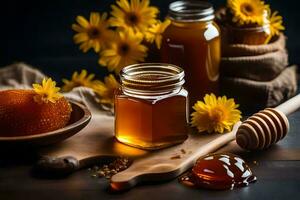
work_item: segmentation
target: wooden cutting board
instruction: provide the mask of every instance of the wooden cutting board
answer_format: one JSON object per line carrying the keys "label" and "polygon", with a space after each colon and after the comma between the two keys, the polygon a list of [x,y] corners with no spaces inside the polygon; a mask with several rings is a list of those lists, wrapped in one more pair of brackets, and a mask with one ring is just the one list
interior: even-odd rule
{"label": "wooden cutting board", "polygon": [[236,124],[232,132],[224,134],[190,134],[188,139],[184,143],[165,149],[154,151],[146,151],[134,148],[117,142],[114,138],[114,118],[111,116],[94,114],[89,125],[77,134],[61,143],[52,146],[46,147],[40,150],[41,159],[38,163],[40,168],[48,171],[52,171],[62,173],[70,173],[82,168],[90,166],[100,162],[104,158],[108,156],[125,156],[133,159],[132,165],[127,169],[113,176],[111,180],[111,184],[114,188],[125,189],[132,187],[137,183],[151,181],[160,181],[174,178],[192,166],[196,159],[207,154],[215,151],[229,142],[235,139],[235,132],[240,123]]}

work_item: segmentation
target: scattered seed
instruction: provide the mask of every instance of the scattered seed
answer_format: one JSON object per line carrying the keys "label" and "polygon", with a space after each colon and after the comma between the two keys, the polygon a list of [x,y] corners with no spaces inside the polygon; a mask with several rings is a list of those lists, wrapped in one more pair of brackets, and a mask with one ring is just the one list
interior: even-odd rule
{"label": "scattered seed", "polygon": [[117,174],[117,173],[126,169],[130,166],[131,162],[128,158],[124,158],[121,157],[117,158],[112,162],[108,164],[106,164],[100,167],[99,166],[95,166],[92,168],[87,169],[90,171],[91,171],[92,175],[90,176],[95,177],[105,177],[106,179],[110,179],[113,175]]}

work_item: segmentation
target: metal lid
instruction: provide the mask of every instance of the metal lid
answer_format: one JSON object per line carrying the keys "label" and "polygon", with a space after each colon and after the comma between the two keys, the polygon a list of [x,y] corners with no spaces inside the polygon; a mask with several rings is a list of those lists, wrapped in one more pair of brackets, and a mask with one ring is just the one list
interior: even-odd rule
{"label": "metal lid", "polygon": [[169,18],[178,21],[192,22],[197,21],[209,21],[214,19],[214,10],[212,4],[202,1],[178,1],[171,3],[169,6]]}

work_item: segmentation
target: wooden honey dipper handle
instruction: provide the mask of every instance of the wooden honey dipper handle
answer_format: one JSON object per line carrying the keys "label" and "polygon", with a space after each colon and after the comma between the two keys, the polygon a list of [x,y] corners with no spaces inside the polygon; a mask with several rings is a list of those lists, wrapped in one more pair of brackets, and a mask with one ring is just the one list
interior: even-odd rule
{"label": "wooden honey dipper handle", "polygon": [[294,112],[300,108],[300,94],[299,94],[294,97],[283,103],[275,108],[276,110],[280,111],[286,115],[286,116]]}
{"label": "wooden honey dipper handle", "polygon": [[271,145],[276,143],[285,137],[289,130],[289,122],[286,116],[297,110],[300,106],[300,95],[297,95],[284,103],[275,108],[268,108],[257,113],[245,120],[239,128],[236,135],[236,140],[239,146],[245,149],[250,150],[255,150],[266,149]]}

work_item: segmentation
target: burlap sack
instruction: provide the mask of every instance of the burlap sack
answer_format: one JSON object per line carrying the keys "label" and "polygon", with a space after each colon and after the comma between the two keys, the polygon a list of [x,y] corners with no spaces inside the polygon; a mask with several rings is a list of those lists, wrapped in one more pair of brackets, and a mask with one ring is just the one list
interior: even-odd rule
{"label": "burlap sack", "polygon": [[221,86],[222,94],[235,98],[236,102],[240,104],[240,108],[244,113],[255,112],[265,108],[266,107],[273,107],[277,105],[291,97],[296,93],[297,87],[297,79],[296,66],[292,66],[287,68],[274,79],[270,81],[260,82],[242,78],[222,77],[221,80]]}
{"label": "burlap sack", "polygon": [[269,81],[273,79],[279,75],[284,69],[288,64],[288,56],[287,52],[285,48],[285,38],[282,34],[278,39],[273,42],[269,44],[263,45],[256,45],[234,44],[228,45],[224,44],[222,49],[221,72],[222,75],[228,77],[233,77],[244,78],[252,80],[261,81]]}
{"label": "burlap sack", "polygon": [[286,46],[286,39],[285,37],[282,33],[276,40],[268,44],[259,45],[255,45],[235,44],[223,44],[222,47],[222,53],[224,57],[230,57],[249,56],[260,55],[269,53],[274,52],[285,50]]}

